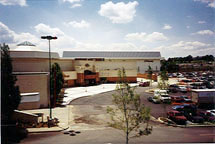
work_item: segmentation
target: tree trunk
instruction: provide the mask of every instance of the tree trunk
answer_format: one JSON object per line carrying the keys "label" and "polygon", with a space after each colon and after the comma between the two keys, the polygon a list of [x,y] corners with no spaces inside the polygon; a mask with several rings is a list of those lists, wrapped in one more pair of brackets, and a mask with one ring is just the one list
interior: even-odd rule
{"label": "tree trunk", "polygon": [[128,131],[126,134],[126,144],[128,144],[128,139],[129,141],[128,136]]}

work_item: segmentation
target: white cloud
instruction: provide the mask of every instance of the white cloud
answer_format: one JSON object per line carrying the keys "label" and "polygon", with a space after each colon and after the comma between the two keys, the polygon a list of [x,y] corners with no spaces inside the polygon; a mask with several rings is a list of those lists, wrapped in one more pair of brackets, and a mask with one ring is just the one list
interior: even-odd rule
{"label": "white cloud", "polygon": [[210,30],[202,30],[195,33],[190,34],[192,35],[214,35],[215,33],[215,32],[214,32]]}
{"label": "white cloud", "polygon": [[163,33],[155,32],[152,33],[147,35],[146,33],[131,33],[126,35],[125,38],[127,40],[137,40],[145,42],[152,42],[163,41],[167,41],[168,39]]}
{"label": "white cloud", "polygon": [[39,24],[34,27],[36,32],[38,32],[37,36],[30,33],[19,33],[21,34],[16,33],[8,28],[7,26],[0,22],[0,43],[5,43],[9,44],[12,49],[16,48],[16,45],[24,41],[28,41],[34,44],[40,49],[46,51],[48,51],[48,45],[47,40],[44,40],[40,39],[41,33],[47,34],[56,33],[60,33],[60,35],[57,40],[53,40],[51,43],[51,51],[53,52],[57,52],[61,55],[63,51],[80,51],[78,50],[87,51],[135,51],[146,50],[142,48],[144,47],[136,47],[134,44],[130,43],[111,43],[107,45],[105,45],[98,43],[83,43],[64,33],[58,28],[53,28],[47,25],[43,24]]}
{"label": "white cloud", "polygon": [[68,2],[72,4],[75,3],[82,1],[80,0],[63,0],[63,2]]}
{"label": "white cloud", "polygon": [[15,32],[9,29],[6,25],[1,22],[0,23],[0,43],[9,43],[14,42],[14,36]]}
{"label": "white cloud", "polygon": [[0,43],[19,43],[24,41],[29,40],[33,43],[37,43],[39,40],[40,39],[35,36],[29,33],[22,33],[18,34],[14,32],[14,31],[10,29],[4,24],[0,22]]}
{"label": "white cloud", "polygon": [[170,46],[169,48],[176,50],[176,51],[181,50],[193,50],[205,48],[211,46],[210,44],[203,43],[198,41],[188,42],[183,41],[179,41],[179,42]]}
{"label": "white cloud", "polygon": [[100,8],[99,12],[98,10],[99,15],[106,17],[112,21],[112,23],[127,23],[133,21],[133,19],[135,16],[136,11],[135,7],[139,4],[138,3],[137,1],[132,2],[128,2],[127,4],[123,2],[120,2],[115,4],[111,1],[110,1],[106,3],[101,5]]}
{"label": "white cloud", "polygon": [[72,8],[81,7],[82,5],[78,3],[79,4],[74,4],[70,7]]}
{"label": "white cloud", "polygon": [[196,2],[206,3],[208,7],[215,8],[215,0],[193,0]]}
{"label": "white cloud", "polygon": [[81,22],[73,21],[67,23],[63,23],[67,26],[72,26],[74,28],[86,28],[90,27],[90,23],[89,23],[84,20],[79,21]]}
{"label": "white cloud", "polygon": [[71,4],[70,8],[74,8],[81,7],[82,6],[81,2],[84,0],[60,0],[65,3],[66,2],[70,3]]}
{"label": "white cloud", "polygon": [[154,33],[148,35],[145,41],[148,42],[162,41],[165,41],[169,39],[165,36],[164,35],[163,33],[156,32],[152,32]]}
{"label": "white cloud", "polygon": [[167,24],[166,23],[163,27],[163,29],[167,30],[172,29],[172,26],[171,26]]}
{"label": "white cloud", "polygon": [[187,29],[191,28],[189,27],[191,26],[186,26]]}
{"label": "white cloud", "polygon": [[64,31],[63,33],[59,28],[52,28],[48,25],[46,25],[42,23],[39,24],[34,27],[36,32],[40,34],[41,35],[47,35],[60,36],[64,35]]}
{"label": "white cloud", "polygon": [[14,5],[27,6],[26,0],[0,0],[0,4],[5,5]]}
{"label": "white cloud", "polygon": [[203,24],[207,22],[204,21],[198,21],[199,24]]}
{"label": "white cloud", "polygon": [[139,40],[144,41],[147,35],[146,33],[130,33],[126,35],[125,38],[127,40]]}

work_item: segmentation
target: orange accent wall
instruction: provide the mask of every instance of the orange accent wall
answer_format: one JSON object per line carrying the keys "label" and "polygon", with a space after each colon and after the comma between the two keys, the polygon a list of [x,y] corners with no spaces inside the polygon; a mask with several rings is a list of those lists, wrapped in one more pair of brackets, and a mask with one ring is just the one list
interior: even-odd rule
{"label": "orange accent wall", "polygon": [[[110,82],[116,82],[120,79],[117,77],[107,77],[107,81]],[[128,82],[137,82],[137,77],[128,77],[126,78]]]}
{"label": "orange accent wall", "polygon": [[[142,74],[138,73],[137,76],[138,78],[142,78],[149,79],[148,76],[148,74],[146,73]],[[152,75],[152,80],[157,81],[157,75],[155,74]]]}
{"label": "orange accent wall", "polygon": [[67,83],[68,87],[76,86],[75,85],[75,80],[68,80]]}
{"label": "orange accent wall", "polygon": [[77,84],[82,85],[84,85],[84,73],[77,73]]}
{"label": "orange accent wall", "polygon": [[100,80],[99,76],[99,72],[97,72],[96,75],[96,83],[99,83]]}

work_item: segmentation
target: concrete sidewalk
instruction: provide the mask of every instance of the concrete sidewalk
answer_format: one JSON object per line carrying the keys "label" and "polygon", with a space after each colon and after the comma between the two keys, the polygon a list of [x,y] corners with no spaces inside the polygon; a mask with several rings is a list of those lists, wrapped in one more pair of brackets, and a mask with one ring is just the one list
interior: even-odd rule
{"label": "concrete sidewalk", "polygon": [[[27,128],[28,132],[31,133],[49,132],[57,132],[65,130],[69,128],[69,126],[73,120],[73,116],[71,111],[73,106],[69,105],[68,106],[60,108],[61,107],[53,108],[52,111],[52,118],[58,118],[59,121],[58,126],[47,128],[49,127],[33,128]],[[44,121],[47,121],[47,116],[51,115],[50,114],[50,109],[38,109],[34,110],[25,110],[25,112],[34,113],[43,113],[44,115]]]}
{"label": "concrete sidewalk", "polygon": [[[91,96],[102,93],[115,90],[117,84],[99,84],[101,85],[92,86],[82,87],[66,88],[65,91],[63,102],[62,106],[63,105],[68,105],[72,100],[82,97]],[[139,84],[135,83],[131,83],[133,84],[130,84],[130,86],[136,86]]]}

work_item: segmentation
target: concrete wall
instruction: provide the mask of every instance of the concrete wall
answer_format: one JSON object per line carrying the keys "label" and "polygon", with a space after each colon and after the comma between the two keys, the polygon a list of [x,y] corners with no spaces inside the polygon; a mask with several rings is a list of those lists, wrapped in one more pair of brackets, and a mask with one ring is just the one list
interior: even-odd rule
{"label": "concrete wall", "polygon": [[33,109],[45,107],[48,107],[49,99],[49,83],[48,74],[30,74],[26,75],[17,75],[17,80],[16,85],[20,86],[19,87],[20,93],[26,93],[39,92],[40,94],[40,98],[39,102],[33,102],[23,103],[19,105],[18,109],[22,110],[23,109]]}

